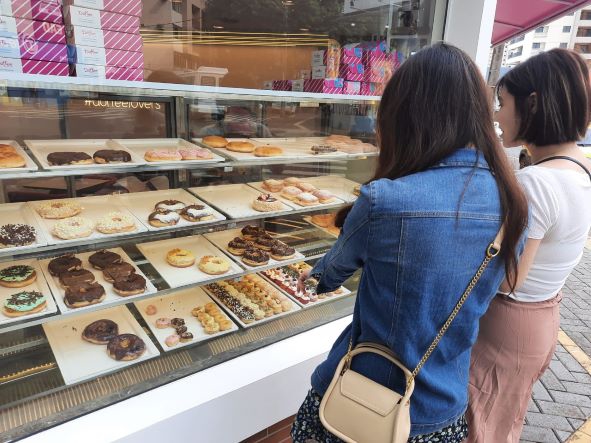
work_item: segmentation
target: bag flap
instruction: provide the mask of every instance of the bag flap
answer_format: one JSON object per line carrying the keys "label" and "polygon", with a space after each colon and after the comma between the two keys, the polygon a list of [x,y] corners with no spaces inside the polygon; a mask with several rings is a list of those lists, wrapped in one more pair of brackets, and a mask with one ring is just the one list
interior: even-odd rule
{"label": "bag flap", "polygon": [[380,415],[385,416],[391,413],[393,409],[397,406],[402,396],[395,392],[352,370],[347,370],[341,377],[340,389],[342,395],[358,403]]}

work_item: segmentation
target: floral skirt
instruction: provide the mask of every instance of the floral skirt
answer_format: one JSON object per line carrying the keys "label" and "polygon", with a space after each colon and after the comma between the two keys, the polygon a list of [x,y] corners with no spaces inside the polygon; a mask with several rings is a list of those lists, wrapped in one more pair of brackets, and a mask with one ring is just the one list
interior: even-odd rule
{"label": "floral skirt", "polygon": [[[294,443],[342,443],[342,440],[335,436],[325,429],[320,420],[319,415],[319,409],[322,397],[311,388],[297,414],[292,427],[291,434]],[[463,415],[458,421],[446,427],[439,431],[429,434],[419,435],[409,438],[408,443],[461,443],[468,437],[468,427]]]}

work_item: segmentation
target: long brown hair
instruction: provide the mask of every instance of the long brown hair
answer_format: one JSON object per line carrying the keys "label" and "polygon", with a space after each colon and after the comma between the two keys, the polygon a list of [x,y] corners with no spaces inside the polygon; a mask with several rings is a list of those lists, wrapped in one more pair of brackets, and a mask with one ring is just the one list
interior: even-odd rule
{"label": "long brown hair", "polygon": [[[517,249],[520,238],[527,224],[528,209],[526,199],[512,171],[493,126],[492,101],[483,78],[474,62],[461,50],[449,44],[439,43],[421,50],[411,57],[396,71],[384,90],[377,116],[377,133],[380,150],[377,168],[371,181],[384,178],[395,179],[428,169],[461,148],[473,147],[482,153],[496,179],[502,207],[502,217],[506,224],[505,234],[500,255],[504,260],[510,287],[514,289],[517,276]],[[342,225],[350,208],[345,208],[337,215],[337,225]]]}

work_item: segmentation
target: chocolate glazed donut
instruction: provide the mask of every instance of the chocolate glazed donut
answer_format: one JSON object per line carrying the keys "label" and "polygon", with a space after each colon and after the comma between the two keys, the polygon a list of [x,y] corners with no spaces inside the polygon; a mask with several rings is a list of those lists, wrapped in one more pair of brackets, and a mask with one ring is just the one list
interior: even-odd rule
{"label": "chocolate glazed donut", "polygon": [[107,344],[112,339],[118,335],[118,325],[113,321],[106,319],[101,319],[87,325],[82,334],[82,338],[85,340],[95,344]]}
{"label": "chocolate glazed donut", "polygon": [[116,150],[107,149],[96,151],[93,156],[95,162],[100,164],[109,163],[116,163],[131,162],[131,155],[127,152],[123,150]]}
{"label": "chocolate glazed donut", "polygon": [[88,260],[95,269],[102,270],[113,264],[118,264],[122,262],[122,259],[120,255],[111,251],[105,250],[101,250],[89,256]]}
{"label": "chocolate glazed donut", "polygon": [[93,282],[95,283],[85,283],[72,287],[68,287],[66,290],[64,299],[67,306],[75,308],[86,306],[93,304],[100,303],[104,298],[106,294],[104,289],[99,283]]}
{"label": "chocolate glazed donut", "polygon": [[82,268],[82,261],[73,255],[65,255],[54,259],[49,262],[48,267],[49,272],[53,276],[59,276],[62,272],[69,271],[77,270]]}
{"label": "chocolate glazed donut", "polygon": [[145,352],[146,346],[143,340],[135,334],[121,334],[111,339],[107,345],[107,352],[110,357],[118,361],[128,361],[136,359],[142,355]]}
{"label": "chocolate glazed donut", "polygon": [[119,295],[123,296],[127,296],[139,294],[145,292],[146,288],[146,279],[140,275],[134,273],[127,276],[116,279],[113,284],[113,288]]}

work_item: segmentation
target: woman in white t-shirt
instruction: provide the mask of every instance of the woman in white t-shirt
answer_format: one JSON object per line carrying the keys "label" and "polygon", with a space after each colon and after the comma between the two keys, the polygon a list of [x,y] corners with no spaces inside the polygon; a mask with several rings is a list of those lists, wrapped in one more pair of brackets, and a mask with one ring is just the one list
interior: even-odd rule
{"label": "woman in white t-shirt", "polygon": [[562,297],[561,290],[571,272],[581,259],[591,224],[591,165],[575,142],[584,136],[590,119],[591,92],[587,65],[576,53],[565,50],[555,49],[531,58],[512,69],[499,82],[497,89],[499,108],[495,117],[502,131],[505,146],[527,145],[533,163],[516,174],[530,202],[530,218],[528,237],[519,265],[517,283],[513,292],[505,282],[485,315],[481,319],[478,339],[472,351],[469,393],[470,401],[467,417],[470,428],[469,442],[511,443],[519,441],[533,386],[549,365],[556,346],[559,323],[559,304]]}

